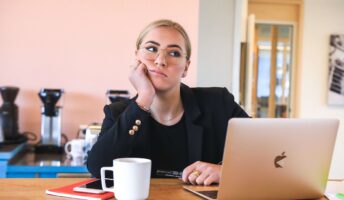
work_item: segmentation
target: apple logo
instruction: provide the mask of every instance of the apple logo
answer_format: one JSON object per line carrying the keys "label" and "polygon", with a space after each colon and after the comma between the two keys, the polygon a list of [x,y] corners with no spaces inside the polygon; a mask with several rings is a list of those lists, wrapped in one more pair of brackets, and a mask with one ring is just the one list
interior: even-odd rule
{"label": "apple logo", "polygon": [[275,168],[282,168],[284,167],[284,163],[283,158],[284,160],[287,156],[286,157],[285,152],[282,153],[282,154],[275,157],[274,162]]}

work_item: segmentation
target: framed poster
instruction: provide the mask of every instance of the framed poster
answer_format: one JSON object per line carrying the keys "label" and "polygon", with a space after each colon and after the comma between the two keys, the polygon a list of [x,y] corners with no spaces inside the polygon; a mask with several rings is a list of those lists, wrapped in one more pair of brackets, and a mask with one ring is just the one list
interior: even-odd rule
{"label": "framed poster", "polygon": [[329,82],[328,103],[330,105],[344,105],[344,35],[331,35],[330,38],[330,43],[329,64]]}

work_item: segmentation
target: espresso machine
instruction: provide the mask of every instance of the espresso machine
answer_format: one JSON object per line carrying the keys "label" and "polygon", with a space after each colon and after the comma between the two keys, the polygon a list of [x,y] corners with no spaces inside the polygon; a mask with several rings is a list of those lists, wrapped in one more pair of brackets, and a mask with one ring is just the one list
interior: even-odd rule
{"label": "espresso machine", "polygon": [[1,97],[2,95],[3,102],[2,106],[0,108],[0,142],[8,144],[16,144],[24,142],[27,140],[27,137],[22,134],[19,133],[18,118],[18,108],[16,104],[14,102],[19,91],[19,87],[7,86],[2,86],[4,87],[0,87]]}
{"label": "espresso machine", "polygon": [[107,90],[106,95],[108,98],[107,104],[109,104],[119,101],[128,100],[130,96],[128,91],[126,90]]}
{"label": "espresso machine", "polygon": [[36,152],[41,153],[39,152],[48,153],[46,152],[53,153],[63,153],[63,148],[61,144],[62,132],[61,125],[62,103],[62,96],[65,90],[61,89],[52,89],[42,88],[38,94],[42,102],[41,113],[41,139],[39,145],[36,146]]}

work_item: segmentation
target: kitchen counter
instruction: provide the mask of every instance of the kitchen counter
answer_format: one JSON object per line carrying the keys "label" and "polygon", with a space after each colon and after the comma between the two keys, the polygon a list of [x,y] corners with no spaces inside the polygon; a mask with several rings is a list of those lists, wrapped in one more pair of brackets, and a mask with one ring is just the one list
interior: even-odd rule
{"label": "kitchen counter", "polygon": [[90,177],[90,175],[83,160],[74,160],[68,157],[64,154],[40,153],[35,153],[33,147],[25,144],[22,144],[12,149],[8,147],[7,149],[11,149],[10,151],[2,152],[0,151],[0,158],[8,159],[2,163],[2,174],[0,174],[0,178],[46,178],[69,177]]}

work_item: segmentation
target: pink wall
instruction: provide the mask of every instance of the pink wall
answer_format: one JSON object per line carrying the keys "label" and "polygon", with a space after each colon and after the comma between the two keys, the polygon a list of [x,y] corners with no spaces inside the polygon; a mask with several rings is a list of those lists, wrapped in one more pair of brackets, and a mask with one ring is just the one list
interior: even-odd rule
{"label": "pink wall", "polygon": [[107,89],[128,89],[134,96],[134,91],[128,80],[129,64],[134,54],[136,37],[142,28],[151,21],[162,18],[168,18],[181,23],[189,33],[193,46],[192,62],[188,76],[183,82],[194,87],[196,83],[196,72],[198,25],[198,0],[181,0],[171,1],[163,0],[58,0],[1,0],[0,5],[0,86],[11,85],[21,87],[16,102],[20,110],[20,131],[29,131],[40,134],[40,101],[37,95],[40,88],[65,88],[63,115],[63,130],[70,138],[74,138],[80,124],[88,124],[92,122],[101,122],[103,118],[102,108],[106,102],[105,93]]}

